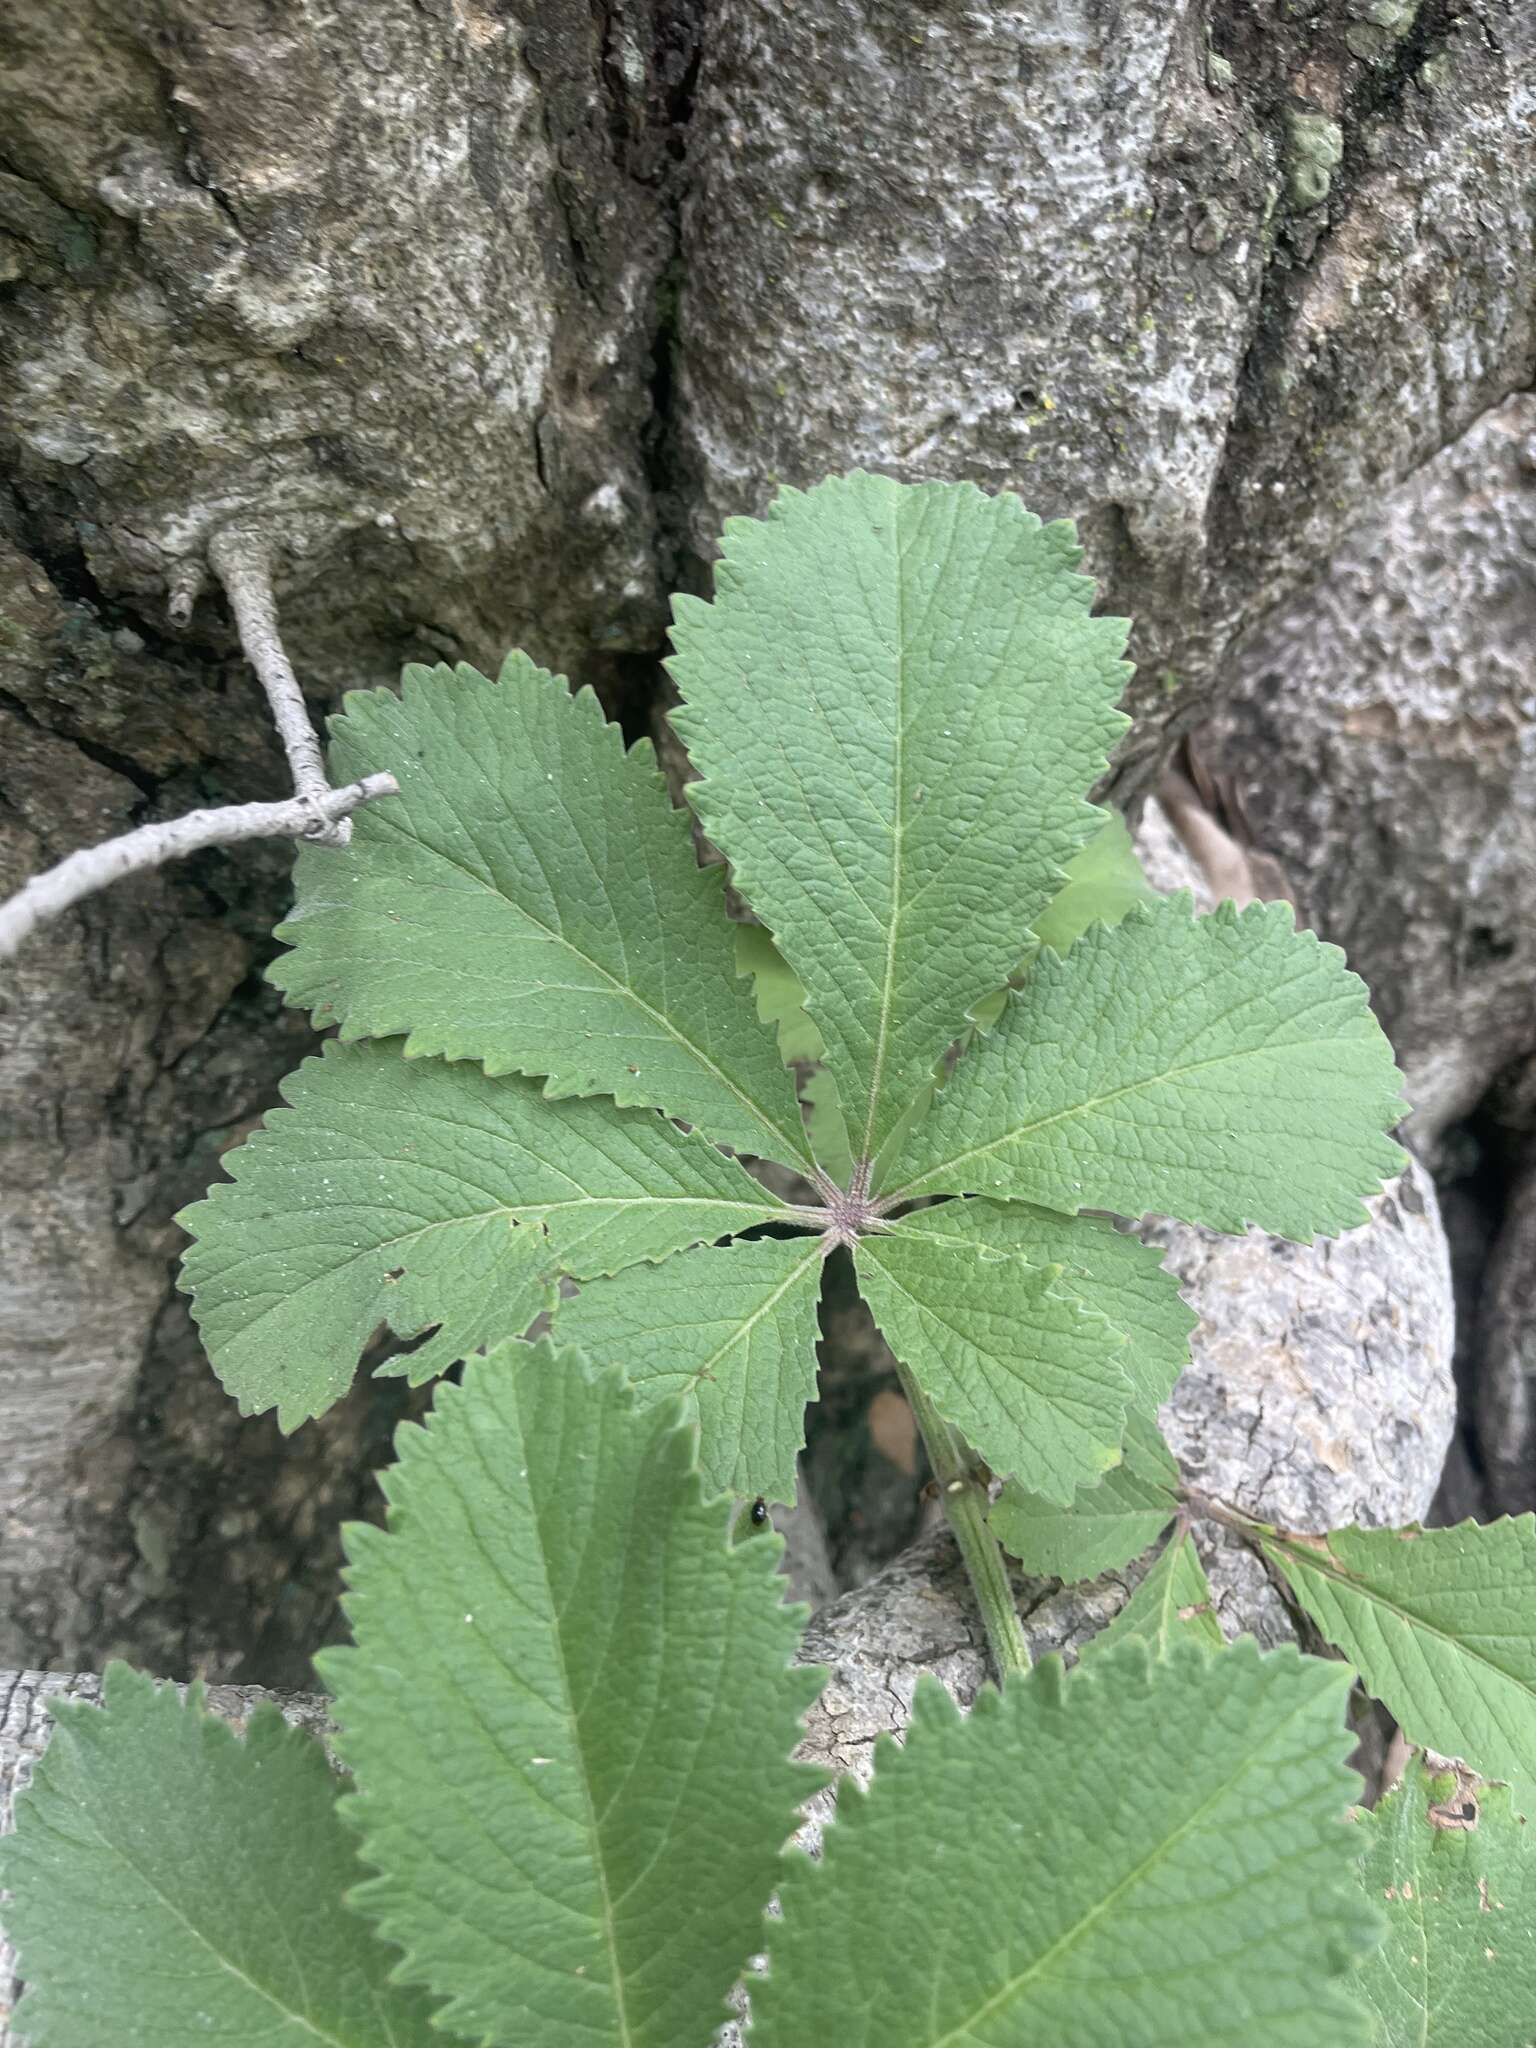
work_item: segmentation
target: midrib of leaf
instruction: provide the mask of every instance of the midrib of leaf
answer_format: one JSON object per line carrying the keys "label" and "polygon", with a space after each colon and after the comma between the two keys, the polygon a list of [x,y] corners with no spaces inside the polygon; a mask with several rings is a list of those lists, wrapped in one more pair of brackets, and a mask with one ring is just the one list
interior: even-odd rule
{"label": "midrib of leaf", "polygon": [[871,1161],[877,1113],[888,1047],[898,935],[900,927],[904,844],[907,817],[903,794],[903,772],[907,684],[905,591],[901,576],[900,511],[891,520],[895,588],[897,595],[897,693],[894,738],[894,783],[896,810],[891,849],[891,908],[873,1062],[862,1134],[862,1164]]}
{"label": "midrib of leaf", "polygon": [[[924,2044],[924,2048],[965,2048],[973,2029],[992,2017],[1038,1978],[1057,1958],[1079,1940],[1128,1892],[1176,1848],[1253,1767],[1253,1759],[1247,1756],[1227,1778],[1217,1785],[1171,1834],[1158,1843],[1147,1857],[1055,1940],[1049,1948],[946,2034]],[[1269,1739],[1276,1737],[1316,1704],[1311,1700],[1303,1700],[1280,1722],[1271,1729]]]}
{"label": "midrib of leaf", "polygon": [[518,1227],[529,1227],[529,1219],[538,1224],[552,1212],[593,1207],[605,1209],[651,1208],[672,1205],[694,1205],[737,1209],[757,1223],[775,1220],[777,1214],[767,1203],[759,1205],[716,1197],[681,1195],[658,1197],[608,1198],[593,1196],[523,1207],[500,1205],[454,1217],[439,1219],[358,1249],[354,1257],[309,1278],[283,1296],[285,1302],[296,1300],[311,1287],[328,1284],[341,1272],[362,1259],[407,1246],[440,1231],[483,1226],[494,1220],[508,1221]]}
{"label": "midrib of leaf", "polygon": [[[657,1011],[639,993],[538,916],[515,903],[490,880],[484,879],[452,854],[432,844],[432,852],[480,887],[507,903],[530,924],[550,938],[571,957],[588,965],[614,992],[632,1002],[679,1046],[691,1054],[742,1106],[765,1133],[790,1147],[792,1157],[803,1163],[809,1159],[802,1139],[780,1128],[776,1121],[696,1043],[663,1013]],[[426,844],[376,808],[377,819],[406,839]],[[622,930],[619,945],[625,946]]]}
{"label": "midrib of leaf", "polygon": [[1431,1977],[1428,1930],[1425,1914],[1422,1886],[1415,1888],[1410,1903],[1418,1938],[1415,1945],[1415,1960],[1419,1965],[1418,1977],[1422,1988],[1419,2003],[1421,2018],[1416,2034],[1421,2048],[1430,2048],[1430,1981]]}
{"label": "midrib of leaf", "polygon": [[745,1338],[762,1318],[767,1315],[821,1254],[821,1240],[815,1240],[809,1252],[774,1291],[748,1318],[738,1325],[727,1340],[697,1369],[666,1371],[649,1376],[652,1382],[675,1379],[695,1383],[709,1376],[710,1370],[732,1349]]}
{"label": "midrib of leaf", "polygon": [[1295,1546],[1282,1540],[1269,1543],[1264,1547],[1278,1550],[1325,1579],[1346,1589],[1369,1603],[1412,1624],[1417,1629],[1457,1654],[1480,1664],[1522,1691],[1536,1704],[1536,1687],[1518,1674],[1505,1669],[1466,1639],[1448,1635],[1436,1625],[1424,1619],[1409,1607],[1387,1596],[1355,1577],[1348,1568],[1303,1546]]}
{"label": "midrib of leaf", "polygon": [[1177,1529],[1170,1541],[1169,1569],[1160,1593],[1157,1611],[1158,1635],[1162,1637],[1171,1633],[1172,1623],[1178,1612],[1178,1604],[1174,1598],[1178,1560],[1177,1553],[1182,1544],[1189,1539]]}
{"label": "midrib of leaf", "polygon": [[[612,1893],[603,1850],[603,1840],[592,1796],[590,1769],[566,1653],[565,1620],[555,1600],[548,1567],[549,1550],[542,1514],[538,1518],[539,1535],[539,1565],[547,1609],[550,1615],[564,1701],[578,1756],[582,1803],[586,1815],[588,1840],[600,1898],[604,1943],[619,2029],[620,2048],[633,2048],[634,2038],[627,2009],[625,1988],[620,1972]],[[500,1485],[499,1477],[484,1465],[484,1445],[477,1442],[477,1449],[491,1485]],[[524,1463],[529,1456],[525,1437],[523,1441]],[[521,1414],[518,1431],[522,1438]]]}
{"label": "midrib of leaf", "polygon": [[[284,2020],[299,2024],[317,2040],[331,2044],[331,2048],[371,2048],[361,2036],[339,2034],[317,2027],[307,2015],[293,2010],[274,1992],[225,1955],[166,1893],[152,1875],[141,1867],[118,1843],[97,1834],[117,1860],[136,1875],[167,1910],[207,1952],[225,1972],[271,2006]],[[288,1942],[287,1929],[278,1920],[284,1940]]]}
{"label": "midrib of leaf", "polygon": [[[882,1194],[884,1200],[893,1204],[908,1197],[910,1191],[932,1177],[986,1157],[1015,1142],[1032,1136],[1056,1123],[1087,1114],[1130,1095],[1159,1087],[1197,1072],[1275,1049],[1268,1047],[1248,1047],[1165,1069],[1156,1075],[1128,1083],[1084,1101],[1010,1128],[997,1138],[925,1167],[899,1188]],[[1348,1040],[1312,1041],[1314,1045],[1353,1043]]]}

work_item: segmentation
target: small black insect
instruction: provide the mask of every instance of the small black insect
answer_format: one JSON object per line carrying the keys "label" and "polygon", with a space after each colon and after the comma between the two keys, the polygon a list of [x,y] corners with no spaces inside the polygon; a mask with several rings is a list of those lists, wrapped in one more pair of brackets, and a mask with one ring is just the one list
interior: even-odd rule
{"label": "small black insect", "polygon": [[766,1497],[759,1496],[749,1503],[744,1502],[733,1519],[731,1537],[732,1542],[740,1542],[772,1528]]}

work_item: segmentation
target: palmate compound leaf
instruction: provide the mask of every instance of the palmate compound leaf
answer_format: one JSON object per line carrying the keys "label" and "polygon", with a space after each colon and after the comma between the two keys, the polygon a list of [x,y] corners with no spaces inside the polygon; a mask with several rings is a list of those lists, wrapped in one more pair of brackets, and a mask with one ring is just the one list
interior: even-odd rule
{"label": "palmate compound leaf", "polygon": [[44,2048],[203,2048],[212,2041],[277,2048],[425,2048],[446,2038],[427,2022],[434,2000],[388,1980],[399,1959],[342,1900],[363,1875],[353,1836],[336,1814],[337,1782],[318,1743],[264,1703],[242,1736],[202,1708],[200,1686],[183,1703],[172,1689],[113,1662],[104,1675],[105,1708],[59,1703],[50,1708],[58,1724],[30,1787],[19,1797],[17,1835],[0,1843],[0,1881],[15,1894],[4,1912],[28,1985],[15,2015],[20,2040]]}
{"label": "palmate compound leaf", "polygon": [[1225,1638],[1215,1612],[1212,1590],[1189,1532],[1181,1527],[1172,1537],[1110,1625],[1084,1643],[1079,1655],[1079,1665],[1093,1662],[1119,1643],[1132,1639],[1142,1641],[1153,1656],[1166,1656],[1174,1643],[1191,1638],[1216,1651],[1224,1647]]}
{"label": "palmate compound leaf", "polygon": [[1323,1636],[1355,1664],[1368,1691],[1391,1711],[1410,1742],[1465,1762],[1483,1776],[1511,1781],[1522,1802],[1536,1794],[1536,1520],[1529,1514],[1484,1525],[1465,1523],[1446,1529],[1338,1530],[1323,1539],[1280,1534],[1262,1546]]}
{"label": "palmate compound leaf", "polygon": [[564,2048],[704,2048],[725,2015],[724,1998],[754,1948],[796,1807],[821,1779],[787,1760],[821,1676],[791,1666],[802,1612],[781,1605],[777,1540],[730,1543],[728,1503],[705,1503],[676,1407],[642,1412],[617,1370],[591,1378],[579,1351],[506,1344],[441,1389],[428,1427],[399,1432],[400,1462],[384,1474],[391,1526],[351,1528],[348,1610],[356,1644],[318,1660],[335,1693],[341,1752],[361,1787],[351,1806],[374,1877],[353,1896],[407,1952],[402,1974],[447,1996],[441,2023],[478,2039]]}
{"label": "palmate compound leaf", "polygon": [[807,1165],[810,1157],[792,1085],[737,973],[720,872],[698,868],[685,814],[673,810],[647,742],[629,751],[589,690],[572,697],[564,684],[513,653],[494,682],[470,668],[406,668],[402,692],[352,693],[331,728],[331,774],[339,782],[385,768],[399,779],[400,796],[356,814],[348,848],[304,848],[296,864],[297,910],[279,932],[294,948],[271,969],[271,980],[323,1022],[338,1020],[343,1040],[408,1033],[406,1051],[482,1062],[488,1072],[547,1076],[550,1096],[607,1094],[623,1105],[654,1105],[738,1150]]}
{"label": "palmate compound leaf", "polygon": [[673,719],[702,777],[688,796],[803,985],[837,1082],[855,1156],[873,1156],[977,1001],[1002,984],[1018,961],[1023,933],[1062,887],[1062,869],[1102,817],[1083,801],[1126,723],[1114,707],[1125,682],[1125,622],[1090,617],[1091,583],[1074,573],[1081,554],[1070,524],[1041,525],[1012,495],[989,498],[970,485],[906,485],[858,472],[775,500],[764,520],[728,520],[712,603],[676,599],[672,671],[686,704]]}
{"label": "palmate compound leaf", "polygon": [[545,1100],[536,1082],[514,1075],[491,1079],[472,1063],[402,1058],[394,1047],[330,1045],[286,1080],[286,1109],[225,1162],[235,1177],[177,1218],[194,1239],[182,1269],[210,1361],[247,1414],[276,1406],[284,1429],[320,1412],[347,1390],[364,1347],[382,1323],[404,1339],[437,1326],[429,1341],[388,1367],[420,1383],[479,1347],[522,1333],[553,1301],[557,1273],[595,1277],[785,1215],[783,1202],[698,1135],[684,1135],[662,1116],[591,1099]]}
{"label": "palmate compound leaf", "polygon": [[920,1680],[906,1747],[882,1746],[868,1795],[845,1780],[819,1865],[793,1858],[779,1887],[784,1919],[767,1925],[768,1975],[751,1985],[753,2048],[1042,2048],[1319,2048],[1366,2042],[1369,2028],[1338,1976],[1372,1922],[1351,1875],[1355,1840],[1343,1817],[1357,1779],[1345,1769],[1347,1670],[1282,1649],[1264,1657],[1246,1640],[1214,1656],[1194,1643],[1175,1643],[1156,1661],[1136,1642],[1111,1650],[1066,1680],[1051,1658],[999,1694],[985,1689],[965,1721],[933,1679]]}
{"label": "palmate compound leaf", "polygon": [[1124,1366],[1126,1335],[1062,1284],[1061,1270],[966,1237],[922,1230],[926,1213],[860,1239],[853,1252],[858,1285],[889,1348],[918,1381],[941,1416],[956,1426],[995,1471],[1016,1476],[1030,1489],[1062,1504],[1118,1462],[1134,1385]]}
{"label": "palmate compound leaf", "polygon": [[558,1338],[578,1343],[596,1364],[620,1364],[644,1405],[678,1394],[700,1429],[699,1464],[705,1490],[794,1502],[796,1460],[804,1438],[804,1409],[816,1396],[817,1309],[823,1264],[821,1241],[799,1235],[703,1250],[660,1264],[642,1265],[583,1287],[577,1298],[560,1304],[555,1325]]}
{"label": "palmate compound leaf", "polygon": [[994,1030],[976,1041],[879,1185],[892,1199],[944,1192],[978,1192],[1069,1211],[1092,1207],[1131,1216],[1154,1213],[1233,1232],[1251,1225],[1301,1241],[1363,1221],[1362,1200],[1399,1168],[1402,1155],[1383,1134],[1404,1112],[1390,1049],[1340,951],[1294,929],[1289,905],[1264,902],[1195,919],[1187,896],[1174,896],[1131,912],[1115,930],[1093,927],[1062,958],[1043,948]]}
{"label": "palmate compound leaf", "polygon": [[[1029,1571],[1071,1579],[1090,1578],[1129,1561],[1156,1539],[1176,1511],[1179,1474],[1157,1431],[1155,1416],[1188,1360],[1190,1335],[1197,1321],[1155,1252],[1101,1217],[1061,1215],[1027,1205],[968,1200],[940,1203],[902,1219],[901,1235],[980,1254],[1014,1254],[1036,1267],[1061,1266],[1057,1291],[1075,1294],[1130,1340],[1114,1357],[1131,1385],[1122,1459],[1096,1484],[1085,1484],[1064,1507],[1059,1491],[1046,1495],[1010,1478],[991,1514],[992,1530]],[[995,1331],[1003,1358],[988,1362],[992,1377],[1007,1372],[1017,1335],[1006,1323]],[[928,1384],[922,1360],[916,1353],[907,1363]]]}
{"label": "palmate compound leaf", "polygon": [[1451,1775],[1433,1773],[1414,1756],[1401,1783],[1373,1811],[1356,1816],[1363,1840],[1361,1874],[1366,1894],[1386,1914],[1385,1940],[1363,1963],[1354,1985],[1377,2019],[1377,2048],[1530,2048],[1536,2029],[1536,1831],[1516,1809],[1507,1786],[1480,1786],[1474,1796]]}

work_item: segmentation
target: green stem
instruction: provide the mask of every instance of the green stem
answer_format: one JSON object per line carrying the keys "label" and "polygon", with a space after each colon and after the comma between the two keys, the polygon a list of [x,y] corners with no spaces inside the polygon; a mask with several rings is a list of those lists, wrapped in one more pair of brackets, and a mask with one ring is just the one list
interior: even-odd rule
{"label": "green stem", "polygon": [[904,1392],[916,1418],[951,1529],[955,1536],[983,1622],[993,1663],[1000,1683],[1012,1673],[1026,1673],[1031,1663],[1003,1554],[987,1523],[989,1497],[962,1437],[935,1409],[909,1370],[898,1362],[897,1369]]}

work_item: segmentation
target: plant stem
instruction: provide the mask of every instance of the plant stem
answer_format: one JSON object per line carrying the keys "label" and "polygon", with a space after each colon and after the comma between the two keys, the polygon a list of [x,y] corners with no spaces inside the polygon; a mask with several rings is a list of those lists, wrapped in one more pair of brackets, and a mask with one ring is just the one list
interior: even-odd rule
{"label": "plant stem", "polygon": [[[145,825],[99,845],[78,850],[27,883],[15,896],[0,904],[0,962],[9,958],[43,921],[57,915],[82,898],[118,880],[211,846],[235,844],[257,837],[312,837],[317,805],[304,797],[276,802],[226,806],[193,811],[169,820]],[[328,790],[317,802],[322,821],[342,821],[361,805],[399,792],[395,776],[380,771],[338,790]]]}
{"label": "plant stem", "polygon": [[224,587],[245,655],[261,683],[289,763],[296,799],[308,808],[311,821],[302,836],[314,843],[341,847],[351,843],[350,816],[327,807],[330,791],[321,748],[300,686],[285,651],[278,625],[272,582],[271,551],[265,536],[253,531],[225,529],[214,534],[208,542],[208,561]]}
{"label": "plant stem", "polygon": [[902,1387],[918,1424],[948,1520],[960,1550],[983,1621],[992,1659],[1000,1684],[1012,1673],[1025,1673],[1032,1665],[1003,1554],[987,1523],[989,1498],[962,1437],[936,1410],[907,1368],[898,1361],[897,1368]]}

